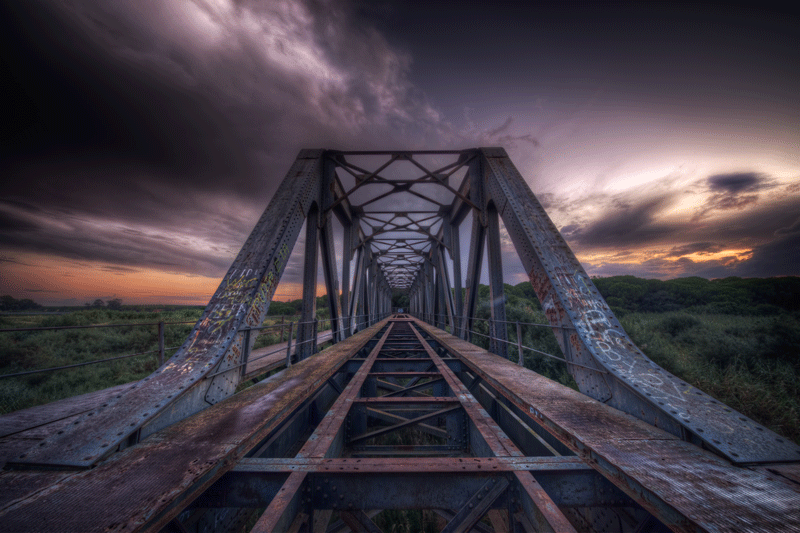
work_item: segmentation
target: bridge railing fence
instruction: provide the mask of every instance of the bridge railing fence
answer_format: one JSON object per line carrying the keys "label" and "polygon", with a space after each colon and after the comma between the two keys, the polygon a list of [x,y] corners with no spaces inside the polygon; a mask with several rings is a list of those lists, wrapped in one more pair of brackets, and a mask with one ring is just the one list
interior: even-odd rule
{"label": "bridge railing fence", "polygon": [[[196,324],[196,320],[190,321],[169,321],[109,324],[97,324],[66,326],[55,326],[8,328],[0,329],[0,334],[66,330],[136,327],[157,327],[158,349],[79,362],[72,364],[0,374],[0,379],[17,378],[32,375],[59,371],[131,358],[156,354],[158,365],[162,365],[166,359],[167,353],[176,350],[181,346],[165,347],[165,334],[166,326]],[[291,321],[286,320],[287,316],[283,315],[277,317],[269,317],[281,322],[263,326],[239,329],[241,331],[280,330],[278,343],[283,343],[287,328],[290,337],[296,338],[297,326],[310,323],[315,324],[314,333],[312,339],[299,343],[300,345],[310,342],[317,342],[317,331],[330,329],[334,321],[329,318],[317,319],[309,322]],[[356,331],[369,322],[369,315],[356,315],[354,327]]]}
{"label": "bridge railing fence", "polygon": [[[567,343],[567,331],[576,331],[574,327],[519,321],[504,321],[474,317],[472,322],[482,325],[480,330],[474,328],[466,330],[471,336],[476,335],[482,339],[471,339],[473,343],[485,349],[489,349],[491,341],[503,343],[510,347],[516,347],[516,358],[512,354],[513,349],[508,351],[508,360],[515,360],[519,366],[525,366],[525,352],[529,352],[539,357],[557,361],[564,364],[589,369],[595,372],[606,373],[605,371],[589,367],[570,361],[564,357],[560,356],[523,344],[526,328],[546,328],[551,330],[554,335],[562,335],[562,342]],[[459,337],[458,331],[454,332],[448,315],[427,313],[422,314],[416,313],[410,313],[417,318]],[[495,332],[498,327],[506,327],[506,338],[499,338]]]}

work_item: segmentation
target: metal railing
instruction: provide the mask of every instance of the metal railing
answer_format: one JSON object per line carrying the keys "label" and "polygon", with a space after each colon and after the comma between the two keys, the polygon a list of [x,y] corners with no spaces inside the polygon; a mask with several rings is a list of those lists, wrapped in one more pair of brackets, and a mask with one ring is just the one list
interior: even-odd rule
{"label": "metal railing", "polygon": [[127,327],[157,326],[158,330],[157,335],[159,348],[154,350],[77,363],[55,367],[4,374],[0,374],[0,379],[18,377],[35,374],[63,370],[107,362],[150,354],[158,354],[159,367],[164,363],[166,351],[177,350],[180,346],[166,348],[164,342],[165,326],[170,325],[178,325],[193,324],[197,321],[170,322],[160,321],[156,322],[109,324],[101,324],[70,326],[52,326],[0,329],[0,333],[7,333],[64,330]]}
{"label": "metal railing", "polygon": [[[281,346],[269,352],[261,354],[254,358],[250,357],[252,349],[250,336],[252,331],[281,328],[281,344],[283,340],[283,329],[286,325],[283,321],[279,324],[275,324],[267,326],[250,326],[241,328],[237,331],[244,333],[244,346],[242,362],[206,377],[210,378],[240,367],[243,376],[248,364],[285,350],[286,354],[285,364],[289,368],[292,364],[292,342],[297,336],[300,325],[313,324],[312,334],[309,338],[294,344],[296,354],[299,346],[309,343],[313,343],[311,354],[317,353],[318,349],[317,345],[319,337],[319,323],[329,323],[332,341],[336,343],[336,334],[340,328],[334,328],[334,323],[343,322],[342,326],[346,332],[349,328],[348,336],[354,334],[360,330],[362,326],[368,326],[381,320],[391,313],[382,314],[364,314],[347,317],[318,319],[303,322],[299,321],[288,323],[289,330],[287,344],[285,348]],[[294,325],[299,326],[294,329]]]}
{"label": "metal railing", "polygon": [[[154,322],[82,325],[72,326],[49,326],[0,329],[0,333],[11,333],[64,330],[107,328],[157,326],[158,349],[59,366],[4,374],[0,374],[0,379],[21,377],[36,374],[53,372],[152,354],[158,354],[158,362],[159,366],[163,365],[166,358],[166,352],[176,350],[181,346],[165,347],[164,341],[165,327],[169,325],[178,325],[197,324],[196,320],[191,321],[169,322],[164,321]],[[292,344],[293,329],[297,330],[294,325],[314,324],[312,338],[295,344],[295,348],[313,341],[312,353],[317,352],[317,333],[319,326],[319,322],[327,322],[332,326],[335,321],[329,318],[317,319],[305,322],[294,322],[286,321],[286,315],[280,315],[281,324],[243,328],[238,331],[245,332],[245,350],[249,356],[250,332],[254,330],[276,329],[280,328],[280,343],[283,343],[285,328],[289,329],[289,340],[287,350],[287,363],[291,366],[290,355]],[[386,314],[381,316],[375,315],[357,315],[352,318],[357,320],[351,327],[351,331],[356,332],[364,325],[385,318]],[[258,359],[265,357],[283,349],[282,347],[267,354],[259,355]],[[338,320],[348,320],[348,316]],[[358,323],[359,318],[365,319]]]}
{"label": "metal railing", "polygon": [[[472,320],[488,323],[488,335],[472,329],[465,329],[469,334],[479,336],[495,342],[500,342],[517,347],[518,353],[517,365],[524,366],[523,350],[527,350],[541,356],[556,360],[565,364],[587,369],[598,373],[607,374],[607,371],[573,362],[564,357],[560,357],[522,344],[522,325],[547,328],[554,330],[561,330],[564,349],[570,348],[566,336],[567,329],[577,331],[576,327],[517,321],[505,321],[473,317]],[[449,322],[449,315],[428,313],[422,313],[408,312],[413,316],[436,327],[440,327],[454,335],[459,336],[459,332],[453,332],[454,327]],[[514,324],[516,328],[516,342],[494,336],[494,331],[498,324]],[[454,317],[454,321],[457,325],[463,321],[463,317]],[[510,354],[507,359],[511,360]]]}

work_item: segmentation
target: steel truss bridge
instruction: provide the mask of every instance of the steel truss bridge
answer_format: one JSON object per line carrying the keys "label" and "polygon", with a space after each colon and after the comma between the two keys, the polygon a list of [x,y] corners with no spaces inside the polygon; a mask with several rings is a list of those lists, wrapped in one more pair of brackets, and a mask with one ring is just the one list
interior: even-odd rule
{"label": "steel truss bridge", "polygon": [[[0,417],[0,449],[6,465],[0,474],[0,530],[101,532],[379,531],[377,514],[390,509],[426,509],[435,514],[438,531],[527,532],[800,531],[800,448],[657,366],[634,345],[502,148],[483,148],[458,151],[380,152],[302,150],[185,343],[162,367],[141,381]],[[545,312],[579,392],[520,367],[506,325],[501,236],[507,233]],[[252,348],[290,255],[305,226],[303,305],[294,347],[255,364]],[[315,311],[318,262],[322,267],[331,315],[330,347],[317,352]],[[484,259],[490,288],[489,351],[472,344]],[[392,290],[406,290],[412,305],[401,314],[391,309]],[[470,236],[462,282],[462,233]]]}

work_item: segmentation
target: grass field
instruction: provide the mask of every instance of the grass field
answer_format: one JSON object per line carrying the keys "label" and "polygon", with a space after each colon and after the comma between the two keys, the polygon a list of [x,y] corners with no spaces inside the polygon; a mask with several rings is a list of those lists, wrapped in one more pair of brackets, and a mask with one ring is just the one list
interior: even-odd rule
{"label": "grass field", "polygon": [[[139,326],[0,333],[0,375],[62,366],[131,354],[158,350],[158,328],[152,323],[165,322],[165,348],[177,348],[182,344],[201,315],[202,307],[192,307],[149,311],[93,309],[72,311],[61,315],[0,315],[0,329],[117,324],[144,324]],[[70,369],[11,378],[0,378],[0,414],[141,379],[158,368],[158,353],[152,353],[128,358]],[[256,347],[278,343],[280,330],[268,330],[256,339]],[[279,323],[281,317],[268,317],[264,325]],[[166,359],[174,353],[175,349],[166,351]],[[298,320],[294,317],[285,320]]]}
{"label": "grass field", "polygon": [[[674,374],[780,434],[800,444],[800,314],[796,312],[774,312],[764,315],[721,314],[687,310],[658,313],[621,310],[618,314],[623,326],[637,345],[655,362]],[[0,374],[59,366],[158,349],[157,326],[125,326],[127,327],[49,331],[0,333]],[[157,353],[72,369],[0,380],[0,414],[140,379],[157,369]],[[79,310],[60,315],[0,316],[0,328],[8,328],[127,323],[191,322],[187,324],[167,324],[165,332],[165,346],[174,348],[181,344],[202,312],[201,308],[176,308],[156,310]],[[525,366],[566,385],[577,388],[563,363],[525,351]],[[545,318],[535,301],[510,294],[507,312],[509,321],[545,323]],[[523,326],[523,345],[557,356],[561,354],[551,328]],[[272,330],[258,337],[256,348],[279,342],[279,330]],[[489,318],[488,299],[481,299],[478,317]],[[477,321],[475,331],[488,334],[488,323]],[[472,338],[476,344],[487,347],[487,340],[477,335]],[[269,317],[264,325],[278,323],[281,317]],[[516,343],[515,328],[509,327],[509,338]],[[516,360],[516,347],[511,347],[511,357]]]}

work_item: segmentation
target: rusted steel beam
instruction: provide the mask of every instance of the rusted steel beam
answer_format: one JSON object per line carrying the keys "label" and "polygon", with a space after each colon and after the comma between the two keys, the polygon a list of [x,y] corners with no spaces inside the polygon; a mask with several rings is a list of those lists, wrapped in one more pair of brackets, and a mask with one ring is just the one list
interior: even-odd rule
{"label": "rusted steel beam", "polygon": [[454,413],[460,410],[460,405],[451,407],[435,411],[410,419],[385,427],[368,432],[354,437],[349,440],[349,444],[351,445],[403,428],[419,424],[425,421]]}
{"label": "rusted steel beam", "polygon": [[[480,405],[474,397],[423,338],[413,323],[411,329],[420,341],[456,396],[460,398],[464,408],[472,422],[480,433],[493,455],[518,457],[523,455],[514,443]],[[528,516],[534,518],[540,530],[560,532],[574,532],[574,528],[552,500],[536,481],[527,473],[515,473],[519,487],[524,495],[523,502],[528,501],[531,505],[524,509]],[[417,321],[420,326],[424,323]]]}
{"label": "rusted steel beam", "polygon": [[264,512],[251,530],[251,533],[268,533],[288,531],[290,526],[295,520],[302,505],[303,489],[306,482],[306,472],[293,472],[272,500]]}
{"label": "rusted steel beam", "polygon": [[287,474],[297,471],[313,473],[321,473],[333,471],[356,474],[361,473],[403,473],[428,472],[432,474],[462,473],[510,472],[519,471],[542,472],[562,472],[585,473],[594,471],[582,459],[572,456],[542,456],[536,457],[514,456],[493,456],[488,457],[428,458],[422,460],[407,458],[367,458],[359,459],[335,457],[251,458],[242,459],[230,471],[232,475],[251,473],[262,473]]}
{"label": "rusted steel beam", "polygon": [[500,239],[498,214],[495,206],[491,203],[486,209],[487,227],[486,233],[487,245],[488,271],[489,277],[491,322],[490,337],[491,352],[508,359],[507,331],[504,288],[503,279],[502,253]]}
{"label": "rusted steel beam", "polygon": [[[48,531],[54,523],[64,532],[158,531],[199,495],[277,428],[305,401],[321,387],[355,354],[364,347],[387,322],[380,323],[335,345],[316,356],[291,367],[275,377],[261,382],[210,408],[162,430],[156,435],[122,451],[93,469],[73,474],[0,512],[0,531]],[[2,471],[0,477],[11,473]]]}
{"label": "rusted steel beam", "polygon": [[[89,467],[115,450],[133,434],[144,436],[221,400],[234,392],[239,382],[243,335],[239,330],[244,325],[257,326],[262,323],[312,199],[317,197],[320,180],[322,150],[303,150],[300,154],[226,275],[188,339],[168,362],[147,378],[80,417],[70,428],[48,438],[13,459],[16,463],[30,465],[58,465],[76,467]],[[203,377],[229,368],[233,370],[208,380]]]}
{"label": "rusted steel beam", "polygon": [[440,533],[457,533],[466,531],[470,531],[489,509],[495,501],[506,489],[509,485],[508,480],[502,477],[495,477],[490,480],[471,498],[466,503],[455,515]]}
{"label": "rusted steel beam", "polygon": [[629,415],[496,356],[447,333],[417,320],[417,327],[423,330],[439,344],[456,356],[485,383],[529,416],[529,422],[540,425],[667,526],[676,531],[732,531],[763,532],[800,529],[800,492],[793,483],[762,469],[741,467]]}
{"label": "rusted steel beam", "polygon": [[[490,196],[502,218],[550,323],[554,326],[569,326],[575,329],[557,338],[567,359],[584,367],[570,366],[570,370],[582,392],[685,439],[713,450],[734,463],[748,463],[794,461],[800,460],[799,447],[672,375],[648,359],[632,342],[526,183],[502,148],[481,148],[481,174]],[[597,368],[607,374],[596,373],[590,368]]]}
{"label": "rusted steel beam", "polygon": [[373,363],[390,333],[394,325],[390,323],[388,327],[359,370],[353,377],[337,401],[316,429],[313,435],[297,454],[298,458],[325,457],[337,456],[340,450],[333,447],[334,442],[340,434],[351,405],[361,389]]}

